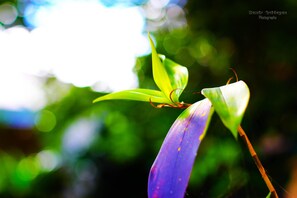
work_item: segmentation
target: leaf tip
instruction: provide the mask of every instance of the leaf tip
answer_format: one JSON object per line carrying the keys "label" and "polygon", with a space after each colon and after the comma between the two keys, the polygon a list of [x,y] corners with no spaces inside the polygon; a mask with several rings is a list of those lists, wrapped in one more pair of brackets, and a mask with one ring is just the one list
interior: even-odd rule
{"label": "leaf tip", "polygon": [[97,98],[92,101],[93,104],[100,101],[102,99],[99,98]]}

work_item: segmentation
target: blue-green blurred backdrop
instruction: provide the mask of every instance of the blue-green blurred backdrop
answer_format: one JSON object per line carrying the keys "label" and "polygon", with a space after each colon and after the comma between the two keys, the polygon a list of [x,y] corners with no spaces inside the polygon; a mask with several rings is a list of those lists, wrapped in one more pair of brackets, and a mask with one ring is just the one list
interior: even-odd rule
{"label": "blue-green blurred backdrop", "polygon": [[[295,27],[297,19],[297,3],[291,0],[279,1],[258,1],[146,0],[90,0],[86,1],[26,0],[1,0],[0,5],[0,197],[63,197],[67,198],[104,197],[146,197],[147,179],[150,167],[169,128],[182,110],[169,108],[155,109],[148,103],[128,101],[109,101],[92,104],[92,100],[108,92],[138,87],[156,89],[152,76],[151,61],[147,32],[151,32],[156,43],[158,52],[187,67],[189,71],[189,83],[182,96],[183,102],[192,103],[203,98],[199,92],[202,88],[224,85],[233,74],[230,67],[236,71],[240,79],[247,83],[251,92],[250,102],[242,124],[281,197],[297,197],[297,149],[296,145],[297,119],[297,55],[297,31]],[[236,141],[215,115],[205,138],[200,147],[185,197],[266,197],[268,191],[242,139]]]}

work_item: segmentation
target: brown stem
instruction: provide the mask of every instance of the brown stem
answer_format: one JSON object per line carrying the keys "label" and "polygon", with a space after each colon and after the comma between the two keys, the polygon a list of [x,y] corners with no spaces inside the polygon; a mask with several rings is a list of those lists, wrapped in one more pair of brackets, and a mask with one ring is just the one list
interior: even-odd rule
{"label": "brown stem", "polygon": [[245,132],[242,128],[243,127],[239,126],[238,129],[239,134],[241,137],[245,142],[248,148],[250,153],[254,160],[257,166],[257,167],[261,174],[263,179],[265,182],[268,188],[271,193],[271,196],[275,198],[279,198],[278,197],[277,193],[268,176],[267,175],[265,170],[259,158],[247,136]]}

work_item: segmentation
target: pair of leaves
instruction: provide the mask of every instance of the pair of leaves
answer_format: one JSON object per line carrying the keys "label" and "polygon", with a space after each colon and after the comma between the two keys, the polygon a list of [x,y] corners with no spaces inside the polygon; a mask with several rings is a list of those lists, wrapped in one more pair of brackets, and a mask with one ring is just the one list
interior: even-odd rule
{"label": "pair of leaves", "polygon": [[175,106],[180,103],[179,101],[179,97],[186,86],[188,81],[188,72],[187,68],[178,64],[162,55],[158,55],[152,40],[149,35],[152,52],[152,64],[153,76],[154,80],[160,91],[156,90],[146,89],[139,89],[127,90],[113,93],[97,98],[92,102],[97,102],[105,100],[112,100],[117,99],[132,100],[148,102],[162,103],[169,104]]}
{"label": "pair of leaves", "polygon": [[[178,64],[162,55],[158,55],[151,37],[149,36],[152,52],[152,63],[153,77],[156,84],[161,91],[148,89],[139,89],[127,90],[113,93],[97,98],[92,102],[97,102],[105,100],[123,99],[128,100],[133,100],[147,102],[151,102],[168,104],[172,106],[177,106],[179,103],[179,97],[186,86],[188,82],[188,72],[187,68]],[[242,81],[238,81],[238,82],[223,86],[214,88],[207,88],[202,90],[202,94],[209,99],[226,127],[231,131],[235,138],[237,138],[237,129],[241,121],[249,99],[249,90],[246,84]]]}
{"label": "pair of leaves", "polygon": [[[240,124],[249,100],[250,95],[248,87],[243,81],[238,81],[238,82],[223,86],[214,88],[208,88],[202,89],[201,93],[210,100],[215,109],[222,121],[225,126],[231,131],[235,138],[237,138],[237,129]],[[162,55],[159,56],[163,61],[163,65],[159,58],[151,38],[149,37],[150,42],[152,50],[152,54],[153,76],[155,82],[167,99],[168,104],[175,104],[179,103],[179,97],[186,86],[188,81],[188,72],[187,67],[181,66]],[[153,102],[159,102],[156,100],[150,100]],[[163,99],[163,101],[158,103],[166,103]]]}

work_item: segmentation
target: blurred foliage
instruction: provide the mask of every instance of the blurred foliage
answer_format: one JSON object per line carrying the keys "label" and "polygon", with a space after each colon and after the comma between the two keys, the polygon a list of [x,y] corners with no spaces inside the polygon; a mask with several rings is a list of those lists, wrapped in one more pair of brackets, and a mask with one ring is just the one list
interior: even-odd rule
{"label": "blurred foliage", "polygon": [[[36,116],[36,127],[21,129],[0,123],[0,197],[146,197],[146,188],[149,169],[169,128],[181,111],[176,109],[155,109],[146,103],[123,101],[110,101],[92,104],[93,99],[104,94],[92,92],[90,88],[78,88],[62,84],[54,79],[49,79],[43,88],[49,96],[49,105]],[[233,74],[228,68],[233,67],[241,79],[247,83],[251,91],[251,99],[242,123],[270,176],[283,187],[276,185],[277,192],[284,197],[289,196],[281,189],[290,186],[289,192],[295,192],[297,180],[292,175],[295,168],[290,164],[296,160],[297,100],[296,68],[297,62],[296,50],[297,40],[296,18],[297,4],[293,0],[279,1],[201,1],[189,0],[184,9],[188,25],[175,29],[164,27],[153,33],[157,42],[157,51],[189,69],[189,83],[180,100],[191,103],[203,98],[198,92],[203,88],[224,85]],[[268,191],[242,140],[237,142],[215,115],[212,123],[198,153],[186,197],[265,197]],[[151,67],[151,56],[138,58],[135,68],[139,78],[139,87],[156,89],[156,85],[153,83]],[[259,20],[257,16],[247,14],[249,10],[283,10],[289,12],[273,21]],[[16,23],[21,23],[21,17]]]}

